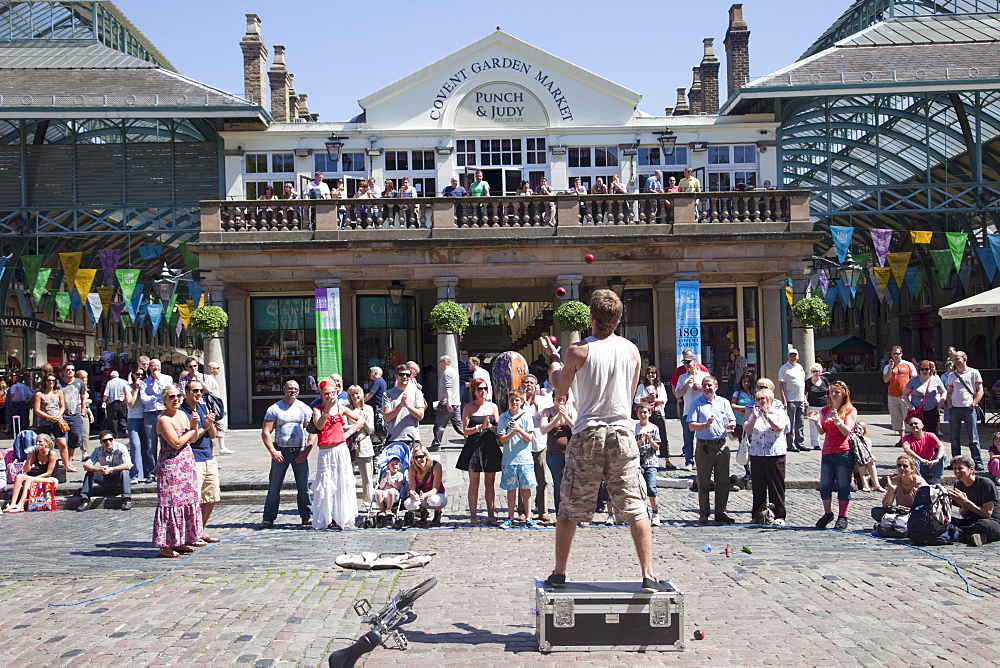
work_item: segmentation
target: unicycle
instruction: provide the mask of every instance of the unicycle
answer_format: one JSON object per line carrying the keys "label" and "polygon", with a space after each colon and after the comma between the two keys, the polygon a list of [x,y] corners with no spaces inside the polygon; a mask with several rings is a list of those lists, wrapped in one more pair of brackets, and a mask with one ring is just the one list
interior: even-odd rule
{"label": "unicycle", "polygon": [[411,608],[414,601],[436,585],[438,581],[433,577],[408,590],[397,593],[387,605],[375,615],[369,615],[371,604],[367,599],[361,599],[354,604],[354,611],[363,618],[363,622],[371,625],[372,629],[360,637],[352,646],[335,651],[329,657],[328,662],[329,668],[352,668],[360,658],[391,638],[400,650],[408,649],[408,642],[404,634],[397,628],[416,618],[415,612],[411,617]]}

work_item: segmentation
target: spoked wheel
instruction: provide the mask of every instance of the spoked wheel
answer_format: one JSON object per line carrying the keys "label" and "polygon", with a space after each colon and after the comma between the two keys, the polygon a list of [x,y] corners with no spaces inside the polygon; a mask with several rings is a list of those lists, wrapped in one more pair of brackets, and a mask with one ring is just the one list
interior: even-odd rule
{"label": "spoked wheel", "polygon": [[414,601],[431,589],[437,584],[436,578],[432,577],[401,594],[397,602],[397,608],[400,609],[408,607],[412,605]]}

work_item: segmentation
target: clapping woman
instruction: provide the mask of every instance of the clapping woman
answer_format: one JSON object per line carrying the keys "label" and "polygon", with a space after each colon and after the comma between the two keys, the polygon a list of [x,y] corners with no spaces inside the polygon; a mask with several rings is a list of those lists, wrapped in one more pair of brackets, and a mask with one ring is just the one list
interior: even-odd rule
{"label": "clapping woman", "polygon": [[774,524],[783,524],[786,516],[785,501],[785,470],[787,447],[784,430],[788,423],[788,417],[783,408],[775,404],[773,391],[766,389],[757,390],[754,398],[755,406],[745,408],[743,430],[749,436],[750,471],[753,495],[751,515],[755,523],[763,523],[768,500],[774,505]]}
{"label": "clapping woman", "polygon": [[496,473],[500,471],[502,454],[495,427],[499,421],[499,411],[497,405],[486,399],[488,388],[486,381],[481,378],[473,378],[470,382],[470,391],[473,397],[472,402],[464,406],[462,414],[463,432],[467,439],[456,464],[456,468],[469,473],[468,501],[470,509],[470,524],[478,527],[477,507],[479,495],[480,476],[485,474],[485,500],[488,514],[487,521],[489,525],[496,526],[495,511],[495,483]]}
{"label": "clapping woman", "polygon": [[[366,424],[364,415],[342,406],[338,398],[340,386],[332,382],[323,382],[322,387],[322,406],[313,408],[313,423],[319,431],[317,442],[319,453],[316,475],[312,484],[313,502],[313,526],[317,529],[333,528],[337,529],[353,527],[357,513],[357,496],[353,467],[346,440]],[[353,421],[345,432],[345,416]]]}
{"label": "clapping woman", "polygon": [[848,513],[851,496],[851,486],[854,467],[854,461],[848,436],[857,424],[857,412],[851,403],[849,387],[842,381],[835,381],[831,386],[829,392],[829,403],[819,411],[811,410],[806,413],[806,418],[817,423],[824,435],[824,440],[821,458],[820,492],[825,514],[816,523],[817,528],[826,528],[834,518],[832,510],[832,492],[836,487],[838,494],[839,511],[834,529],[843,530],[848,529]]}

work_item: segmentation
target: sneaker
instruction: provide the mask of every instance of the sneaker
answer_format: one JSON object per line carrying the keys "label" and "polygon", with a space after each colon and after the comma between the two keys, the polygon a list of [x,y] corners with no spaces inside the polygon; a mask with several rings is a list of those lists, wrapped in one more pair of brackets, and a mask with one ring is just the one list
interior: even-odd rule
{"label": "sneaker", "polygon": [[823,515],[815,524],[816,528],[821,529],[825,529],[830,523],[834,518],[833,512],[828,512]]}
{"label": "sneaker", "polygon": [[258,530],[263,530],[272,529],[274,525],[274,521],[265,521],[267,520],[261,522],[258,526]]}
{"label": "sneaker", "polygon": [[661,522],[659,517],[658,514],[654,514],[651,519],[651,525],[657,527],[661,526]]}
{"label": "sneaker", "polygon": [[89,503],[89,499],[82,499],[80,505],[75,509],[79,512],[87,511],[90,507]]}
{"label": "sneaker", "polygon": [[662,591],[662,587],[661,583],[654,579],[648,578],[643,578],[641,591],[645,593],[657,593]]}
{"label": "sneaker", "polygon": [[511,529],[514,525],[513,520],[509,518],[500,523],[499,528],[504,529]]}
{"label": "sneaker", "polygon": [[236,454],[235,451],[226,447],[222,447],[219,451],[221,455],[232,455]]}
{"label": "sneaker", "polygon": [[131,500],[123,500],[121,507],[121,510],[126,511],[128,511],[132,509],[132,504]]}
{"label": "sneaker", "polygon": [[683,467],[684,471],[690,471],[694,470],[694,465],[691,463],[685,463]]}
{"label": "sneaker", "polygon": [[984,543],[983,539],[982,534],[978,533],[972,533],[969,539],[969,544],[978,547],[982,547]]}
{"label": "sneaker", "polygon": [[310,527],[314,524],[313,523],[311,518],[306,518],[301,520],[303,521],[301,522],[302,526],[306,526]]}
{"label": "sneaker", "polygon": [[615,519],[613,515],[609,513],[605,522],[606,527],[607,526],[613,526],[616,524]]}
{"label": "sneaker", "polygon": [[547,586],[560,589],[565,587],[566,578],[565,574],[552,573],[548,577],[544,582]]}
{"label": "sneaker", "polygon": [[848,529],[848,518],[843,516],[839,516],[836,521],[834,527],[835,530],[843,531]]}
{"label": "sneaker", "polygon": [[531,518],[530,518],[525,521],[525,527],[528,528],[535,528],[537,525],[535,519]]}
{"label": "sneaker", "polygon": [[981,462],[975,464],[975,471],[978,472],[984,472],[986,469],[982,462],[981,464]]}

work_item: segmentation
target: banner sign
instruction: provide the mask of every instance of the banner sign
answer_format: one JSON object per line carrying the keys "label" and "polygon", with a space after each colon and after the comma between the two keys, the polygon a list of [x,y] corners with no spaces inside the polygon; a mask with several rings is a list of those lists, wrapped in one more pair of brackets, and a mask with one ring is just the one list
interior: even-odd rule
{"label": "banner sign", "polygon": [[54,299],[60,320],[65,321],[69,312],[71,300],[70,293],[61,291],[56,293]]}
{"label": "banner sign", "polygon": [[98,257],[101,264],[104,275],[104,282],[105,286],[110,287],[114,285],[115,270],[117,266],[121,250],[117,248],[98,250],[97,253]]}
{"label": "banner sign", "polygon": [[844,264],[848,253],[853,234],[854,228],[846,226],[830,226],[830,230],[838,258],[840,264]]}
{"label": "banner sign", "polygon": [[962,232],[947,232],[946,236],[956,272],[960,271],[964,254],[965,248],[968,238],[968,233]]}
{"label": "banner sign", "polygon": [[692,349],[700,362],[701,355],[700,287],[700,281],[675,281],[676,353],[678,366],[682,363],[682,351],[688,348]]}
{"label": "banner sign", "polygon": [[77,273],[81,263],[83,254],[82,252],[64,252],[59,254],[60,263],[63,269],[67,289],[71,291],[75,284]]}
{"label": "banner sign", "polygon": [[317,378],[324,378],[334,373],[342,374],[342,361],[340,303],[340,288],[316,288],[315,293],[315,318],[317,349]]}

